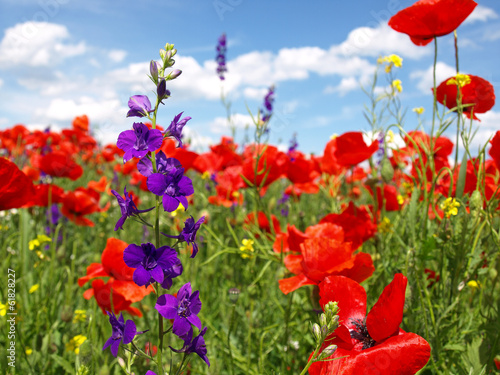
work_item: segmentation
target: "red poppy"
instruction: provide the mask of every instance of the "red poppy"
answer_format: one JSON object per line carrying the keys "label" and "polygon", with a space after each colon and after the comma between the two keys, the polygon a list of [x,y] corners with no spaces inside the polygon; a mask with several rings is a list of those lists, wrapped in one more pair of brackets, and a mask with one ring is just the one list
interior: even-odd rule
{"label": "red poppy", "polygon": [[98,192],[102,192],[101,193],[105,192],[108,186],[108,182],[109,183],[106,177],[107,176],[102,176],[100,180],[98,181],[92,181],[94,180],[89,181],[88,185],[87,186],[92,189]]}
{"label": "red poppy", "polygon": [[[490,110],[495,105],[495,95],[493,86],[487,81],[475,75],[463,75],[467,80],[461,83],[460,92],[460,98],[462,105],[471,105],[463,108],[463,112],[469,119],[471,118],[480,121],[475,115],[479,113],[484,113]],[[436,97],[438,102],[450,109],[457,107],[457,90],[456,77],[450,77],[441,83],[436,90]]]}
{"label": "red poppy", "polygon": [[47,207],[52,204],[62,202],[64,198],[65,194],[64,189],[56,185],[52,184],[39,184],[34,186],[34,194],[33,198],[26,206],[30,207],[35,206]]}
{"label": "red poppy", "polygon": [[337,147],[337,138],[334,138],[327,143],[322,157],[320,163],[320,167],[322,172],[327,173],[331,175],[337,175],[341,173],[344,168],[343,166],[339,164],[335,154]]}
{"label": "red poppy", "polygon": [[347,207],[341,214],[329,214],[320,220],[320,224],[325,223],[332,223],[341,226],[344,231],[344,240],[347,241],[352,242],[353,249],[357,249],[364,242],[375,235],[377,228],[366,207],[362,206],[358,207],[351,201]]}
{"label": "red poppy", "polygon": [[378,141],[374,140],[370,145],[366,145],[362,132],[347,132],[336,138],[336,149],[334,154],[338,164],[347,167],[352,167],[370,158],[378,149]]}
{"label": "red poppy", "polygon": [[[106,285],[103,280],[94,280],[92,284],[92,289],[87,290],[84,294],[85,299],[89,299],[94,295],[98,304],[105,314],[106,309],[110,311],[110,290],[112,290],[113,305],[116,313],[124,309],[134,315],[143,316],[137,309],[130,307],[131,303],[140,301],[147,295],[153,291],[152,286],[145,288],[137,286],[133,280],[134,269],[127,266],[123,260],[123,252],[128,245],[126,242],[113,238],[109,238],[101,257],[101,263],[93,263],[87,267],[87,275],[78,279],[78,284],[81,287],[92,279],[99,277],[110,277]],[[114,298],[118,298],[118,306]]]}
{"label": "red poppy", "polygon": [[389,375],[412,375],[425,366],[429,359],[431,349],[426,340],[416,334],[403,331],[400,327],[403,316],[407,278],[401,274],[396,274],[393,280],[384,290],[370,312],[366,316],[366,293],[363,287],[356,282],[346,277],[340,276],[329,276],[319,285],[320,303],[323,307],[330,301],[338,301],[340,325],[332,335],[335,339],[329,340],[328,344],[334,344],[339,347],[329,359],[339,358],[333,361],[316,362],[309,369],[310,375],[330,375],[334,374],[353,375],[369,373]]}
{"label": "red poppy", "polygon": [[73,129],[78,130],[84,132],[88,132],[89,126],[89,120],[87,115],[84,115],[80,116],[76,116],[72,123]]}
{"label": "red poppy", "polygon": [[[361,282],[371,276],[374,271],[373,263],[370,255],[365,253],[359,253],[355,254],[350,242],[344,242],[344,237],[342,228],[332,224],[317,225],[310,233],[311,238],[304,240],[300,245],[300,254],[290,254],[285,257],[284,262],[288,270],[297,275],[286,279],[279,280],[280,289],[283,293],[287,294],[305,285],[316,285],[330,275],[342,275]],[[318,233],[313,232],[318,229]]]}
{"label": "red poppy", "polygon": [[[267,145],[251,145],[246,147],[243,155],[244,161],[242,173],[246,180],[255,186],[262,187],[266,187],[286,173],[287,161],[288,159],[285,153],[278,150],[275,146]],[[256,167],[257,157],[259,157],[257,169]]]}
{"label": "red poppy", "polygon": [[453,32],[472,12],[477,5],[473,0],[420,0],[411,6],[402,10],[393,16],[388,23],[390,27],[399,32],[409,35],[413,43],[419,46],[424,46],[431,42],[434,37],[443,36]]}
{"label": "red poppy", "polygon": [[164,152],[167,157],[171,157],[175,158],[180,162],[182,166],[186,171],[192,168],[195,161],[199,156],[197,153],[190,151],[185,148],[180,148],[176,147],[176,142],[172,139],[165,139],[162,146],[161,150]]}
{"label": "red poppy", "polygon": [[489,151],[489,154],[494,161],[498,170],[500,170],[500,130],[495,133],[495,135],[490,142],[491,143],[491,147]]}
{"label": "red poppy", "polygon": [[242,166],[231,166],[220,172],[216,176],[216,195],[208,198],[209,203],[215,205],[221,205],[226,207],[230,207],[234,204],[243,204],[244,195],[237,190],[244,187],[246,185],[241,177]]}
{"label": "red poppy", "polygon": [[40,161],[40,169],[45,173],[54,177],[66,177],[72,180],[76,180],[83,174],[83,170],[81,166],[75,163],[71,157],[67,154],[63,152],[59,151],[55,151],[42,157]]}
{"label": "red poppy", "polygon": [[[380,186],[376,186],[377,196],[377,208],[379,212],[382,210],[382,206],[384,203],[384,209],[387,211],[398,211],[400,208],[397,198],[398,192],[395,186],[385,184],[382,189]],[[368,188],[371,194],[373,195],[373,189]]]}
{"label": "red poppy", "polygon": [[73,192],[67,192],[63,199],[61,210],[62,214],[78,225],[94,227],[94,223],[89,219],[84,216],[94,213],[102,211],[98,204],[98,200],[91,191],[86,191],[83,189],[78,189]]}
{"label": "red poppy", "polygon": [[23,206],[33,198],[35,192],[33,184],[30,178],[19,169],[17,165],[5,158],[0,158],[0,174],[2,177],[2,183],[0,187],[0,211],[15,208],[19,208]]}

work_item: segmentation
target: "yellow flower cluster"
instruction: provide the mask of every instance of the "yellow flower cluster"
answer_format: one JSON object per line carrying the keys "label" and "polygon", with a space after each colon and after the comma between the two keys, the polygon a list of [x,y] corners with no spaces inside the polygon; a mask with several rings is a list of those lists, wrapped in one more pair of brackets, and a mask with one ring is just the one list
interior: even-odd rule
{"label": "yellow flower cluster", "polygon": [[403,88],[402,89],[402,84],[401,80],[397,79],[392,82],[392,87],[399,92],[402,92]]}
{"label": "yellow flower cluster", "polygon": [[444,212],[447,218],[448,218],[453,215],[455,217],[458,213],[458,207],[460,207],[460,203],[455,200],[457,199],[450,197],[448,197],[440,206],[441,208]]}
{"label": "yellow flower cluster", "polygon": [[86,310],[80,310],[78,309],[74,311],[73,323],[81,322],[85,322],[87,317],[86,312]]}
{"label": "yellow flower cluster", "polygon": [[384,217],[378,226],[378,231],[381,233],[389,233],[393,232],[393,225],[388,217]]}
{"label": "yellow flower cluster", "polygon": [[35,292],[35,291],[39,289],[39,284],[37,284],[33,285],[29,290],[30,295],[31,294]]}
{"label": "yellow flower cluster", "polygon": [[67,343],[66,344],[66,351],[72,351],[76,353],[77,354],[79,354],[79,347],[88,339],[84,336],[82,335],[78,335],[74,337]]}
{"label": "yellow flower cluster", "polygon": [[458,73],[455,77],[448,79],[447,83],[445,84],[450,85],[457,85],[461,88],[471,83],[471,79],[469,75]]}
{"label": "yellow flower cluster", "polygon": [[385,72],[387,73],[391,72],[393,66],[400,68],[402,67],[402,63],[403,59],[399,56],[394,54],[392,54],[388,56],[380,57],[377,61],[377,63],[381,65],[385,63],[387,64],[385,67]]}
{"label": "yellow flower cluster", "polygon": [[52,242],[52,239],[49,237],[45,235],[38,235],[37,238],[30,241],[29,242],[29,249],[32,250],[39,247],[43,244],[47,242]]}
{"label": "yellow flower cluster", "polygon": [[242,245],[244,245],[240,247],[240,251],[242,251],[241,256],[244,259],[253,257],[254,248],[253,247],[254,241],[249,239],[243,239],[242,241]]}
{"label": "yellow flower cluster", "polygon": [[424,110],[424,108],[422,107],[416,107],[415,109],[414,107],[412,111],[418,114],[419,115],[423,114]]}

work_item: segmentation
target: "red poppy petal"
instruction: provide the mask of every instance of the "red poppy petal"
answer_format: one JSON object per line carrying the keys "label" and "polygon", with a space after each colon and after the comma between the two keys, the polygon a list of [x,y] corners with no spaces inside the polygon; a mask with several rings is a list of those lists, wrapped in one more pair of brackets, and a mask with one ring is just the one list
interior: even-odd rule
{"label": "red poppy petal", "polygon": [[500,170],[500,130],[496,132],[494,137],[493,138],[490,142],[491,143],[491,147],[489,151],[489,155],[491,156],[495,163],[498,169]]}
{"label": "red poppy petal", "polygon": [[334,301],[338,302],[339,312],[339,318],[340,322],[350,329],[354,327],[351,320],[356,319],[364,320],[366,313],[366,292],[362,286],[356,282],[344,276],[328,276],[319,284],[320,302],[321,306],[326,305],[329,301]]}
{"label": "red poppy petal", "polygon": [[297,255],[289,254],[291,255],[287,255],[284,259],[284,264],[287,269],[291,272],[296,275],[298,274],[302,274],[304,270],[303,269],[302,265],[303,257],[302,255]]}
{"label": "red poppy petal", "polygon": [[114,238],[108,238],[106,245],[101,257],[101,261],[103,266],[109,274],[118,280],[132,281],[134,269],[131,268],[126,265],[123,259],[123,253],[128,244],[121,240]]}
{"label": "red poppy petal", "polygon": [[[421,337],[413,333],[405,333],[390,338],[381,344],[359,352],[347,350],[340,348],[328,359],[339,358],[338,360],[321,362],[312,365],[309,370],[310,375],[328,375],[337,374],[348,375],[371,374],[398,375],[413,375],[426,365],[430,357],[431,346]],[[348,357],[340,358],[344,356]]]}
{"label": "red poppy petal", "polygon": [[0,211],[9,209],[22,207],[25,203],[30,201],[34,196],[34,187],[31,179],[22,172],[17,166],[17,165],[5,158],[0,158],[0,174],[2,177],[2,184],[0,187]]}
{"label": "red poppy petal", "polygon": [[362,253],[357,253],[354,259],[354,265],[352,268],[343,270],[340,275],[350,278],[359,283],[365,280],[372,275],[375,269],[374,264],[373,266],[373,261],[370,254]]}
{"label": "red poppy petal", "polygon": [[376,303],[367,315],[366,324],[370,336],[377,342],[381,341],[397,333],[403,317],[403,312],[407,282],[407,278],[401,274],[396,274],[393,280],[384,290]]}
{"label": "red poppy petal", "polygon": [[301,274],[296,276],[285,279],[282,279],[278,281],[280,290],[285,294],[287,294],[305,285],[316,285],[316,283],[305,276],[306,275]]}

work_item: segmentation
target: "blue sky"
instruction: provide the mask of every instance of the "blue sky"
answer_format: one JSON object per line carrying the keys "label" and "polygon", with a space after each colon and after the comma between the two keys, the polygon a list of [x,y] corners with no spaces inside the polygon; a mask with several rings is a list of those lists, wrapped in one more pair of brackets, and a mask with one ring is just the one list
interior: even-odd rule
{"label": "blue sky", "polygon": [[[415,47],[406,35],[397,33],[386,26],[388,18],[399,10],[411,5],[415,1],[397,0],[318,1],[309,3],[301,1],[198,0],[160,1],[0,0],[0,130],[19,123],[34,127],[44,127],[51,124],[55,129],[69,127],[74,116],[87,113],[96,136],[104,142],[114,142],[120,132],[131,127],[133,120],[125,118],[128,97],[135,94],[149,94],[152,89],[146,76],[150,59],[159,59],[158,51],[166,42],[175,44],[178,54],[176,66],[184,72],[170,87],[172,94],[159,114],[159,123],[166,126],[179,111],[193,118],[187,125],[194,147],[200,149],[230,133],[225,121],[225,111],[220,102],[221,84],[215,73],[215,44],[222,31],[228,35],[228,74],[223,88],[231,102],[237,128],[236,141],[241,142],[245,134],[244,125],[250,123],[247,107],[256,114],[269,85],[276,85],[275,115],[271,121],[270,142],[285,147],[295,132],[302,151],[320,154],[332,134],[353,130],[371,130],[363,115],[363,106],[369,100],[359,87],[369,83],[379,56],[395,53],[403,57],[403,67],[394,72],[403,83],[403,92],[399,95],[403,107],[408,108],[404,126],[408,131],[417,127],[417,119],[411,108],[425,106],[424,120],[431,119],[433,46]],[[498,92],[500,84],[500,5],[497,0],[479,0],[477,9],[458,30],[461,72],[479,75],[490,81]],[[453,36],[439,38],[438,79],[444,79],[454,74]],[[489,113],[481,115],[475,145],[483,142],[500,127],[500,111],[497,104]],[[379,90],[386,84],[382,74]]]}

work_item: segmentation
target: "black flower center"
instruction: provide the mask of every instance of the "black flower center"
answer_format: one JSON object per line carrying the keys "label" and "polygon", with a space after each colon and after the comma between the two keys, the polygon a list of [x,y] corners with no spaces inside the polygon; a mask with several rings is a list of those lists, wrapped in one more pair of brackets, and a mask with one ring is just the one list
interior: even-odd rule
{"label": "black flower center", "polygon": [[371,337],[368,332],[366,325],[366,320],[356,319],[351,319],[352,324],[356,327],[350,331],[351,338],[353,338],[363,343],[362,351],[364,350],[375,346],[376,342]]}

